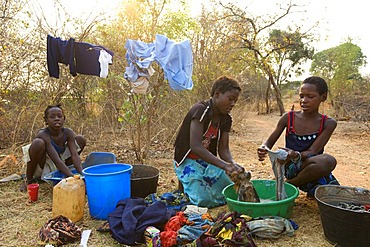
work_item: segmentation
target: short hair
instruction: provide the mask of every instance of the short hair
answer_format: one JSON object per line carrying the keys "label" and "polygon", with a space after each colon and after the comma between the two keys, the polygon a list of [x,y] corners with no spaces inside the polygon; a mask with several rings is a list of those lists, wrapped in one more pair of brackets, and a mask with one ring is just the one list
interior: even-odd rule
{"label": "short hair", "polygon": [[214,96],[215,93],[217,89],[218,90],[222,93],[225,93],[226,91],[230,91],[234,89],[241,91],[241,88],[236,80],[226,76],[222,76],[215,80],[215,81],[212,88],[211,95],[212,96]]}
{"label": "short hair", "polygon": [[47,125],[47,118],[49,114],[49,110],[52,108],[60,108],[64,116],[64,120],[65,118],[65,117],[61,104],[58,104],[54,105],[48,105],[45,110],[44,113],[44,120]]}
{"label": "short hair", "polygon": [[316,76],[312,76],[307,78],[301,83],[304,84],[311,84],[316,85],[316,88],[320,95],[324,94],[328,92],[328,87],[326,82],[323,78]]}

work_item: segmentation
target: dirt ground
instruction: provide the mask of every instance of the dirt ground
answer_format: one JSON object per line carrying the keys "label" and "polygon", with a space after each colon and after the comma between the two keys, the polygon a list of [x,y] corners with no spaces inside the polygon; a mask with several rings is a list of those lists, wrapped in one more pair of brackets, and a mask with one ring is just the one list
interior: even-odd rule
{"label": "dirt ground", "polygon": [[[37,234],[41,227],[51,218],[52,206],[52,187],[44,182],[40,187],[39,200],[35,203],[29,202],[27,195],[18,191],[21,180],[4,183],[0,183],[0,246],[34,246],[38,245]],[[370,189],[370,162],[369,158],[370,150],[370,131],[364,124],[348,121],[339,121],[338,126],[326,147],[325,151],[335,156],[338,161],[337,167],[333,173],[342,185],[359,187]],[[236,161],[252,173],[252,179],[273,179],[273,174],[269,162],[262,163],[257,160],[256,149],[268,136],[279,119],[279,115],[258,115],[251,112],[246,118],[235,121],[234,128],[231,134],[231,150]],[[301,192],[295,203],[291,219],[300,226],[293,237],[284,236],[274,240],[267,240],[255,239],[256,246],[334,246],[325,240],[319,212],[316,200],[306,199],[305,194]],[[151,165],[160,169],[158,188],[158,193],[172,191],[177,188],[176,178],[172,168],[172,152],[158,152],[157,156],[147,162]],[[91,219],[86,204],[84,219],[77,224],[83,229],[93,229],[89,241],[89,246],[121,246],[110,237],[109,233],[102,233],[95,230],[105,222]],[[107,146],[106,143],[113,143],[107,140],[101,140],[86,147],[85,155],[93,151],[108,151],[116,154],[118,162],[126,163],[127,154],[123,153],[119,143]],[[4,177],[15,172],[20,172],[22,165],[20,153],[16,154],[17,163],[12,165],[11,161],[0,167],[0,176]],[[227,210],[226,206],[210,210],[213,216],[222,211]],[[0,150],[0,161],[9,154],[10,150]],[[284,145],[282,137],[276,147]],[[67,245],[69,246],[78,246],[78,243]]]}

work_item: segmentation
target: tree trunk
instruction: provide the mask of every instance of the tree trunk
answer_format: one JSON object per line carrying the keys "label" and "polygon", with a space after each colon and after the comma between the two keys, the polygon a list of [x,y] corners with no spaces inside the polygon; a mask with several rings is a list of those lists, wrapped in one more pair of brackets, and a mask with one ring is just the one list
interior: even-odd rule
{"label": "tree trunk", "polygon": [[272,85],[274,89],[275,97],[279,108],[280,116],[282,116],[285,112],[284,105],[282,101],[281,94],[281,92],[274,79],[271,72],[268,72],[269,80],[269,87],[268,85],[269,89],[271,84]]}
{"label": "tree trunk", "polygon": [[270,80],[269,82],[266,89],[265,98],[266,110],[266,114],[269,114],[270,112],[269,98],[270,90],[270,84],[271,86]]}

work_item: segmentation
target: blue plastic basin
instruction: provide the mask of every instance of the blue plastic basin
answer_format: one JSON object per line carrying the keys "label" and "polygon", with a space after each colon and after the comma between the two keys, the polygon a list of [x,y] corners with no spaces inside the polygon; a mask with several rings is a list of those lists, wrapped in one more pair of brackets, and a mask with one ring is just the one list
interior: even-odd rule
{"label": "blue plastic basin", "polygon": [[[51,181],[53,183],[53,187],[54,186],[58,183],[64,178],[66,177],[63,173],[58,170],[57,170],[45,175],[44,174],[43,180],[47,181]],[[77,170],[71,165],[72,166],[68,166],[68,167],[71,171],[74,174],[78,174]]]}

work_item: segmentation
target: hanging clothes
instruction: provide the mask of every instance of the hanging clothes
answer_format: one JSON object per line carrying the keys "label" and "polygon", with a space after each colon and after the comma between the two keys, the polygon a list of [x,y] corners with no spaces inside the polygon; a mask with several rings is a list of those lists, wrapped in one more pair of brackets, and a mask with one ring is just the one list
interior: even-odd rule
{"label": "hanging clothes", "polygon": [[[140,82],[147,82],[140,77],[148,78],[155,72],[151,66],[152,62],[156,61],[164,71],[165,77],[168,81],[172,89],[177,90],[192,89],[193,83],[191,78],[193,65],[193,59],[191,46],[188,40],[178,43],[170,40],[164,36],[157,34],[155,42],[147,44],[146,42],[131,40],[127,40],[125,46],[126,50],[126,57],[128,64],[128,66],[123,76],[137,87],[140,85]],[[143,94],[143,91],[138,92]]]}
{"label": "hanging clothes", "polygon": [[192,51],[190,42],[188,40],[178,43],[170,40],[166,37],[162,35],[156,35],[156,39],[155,43],[156,47],[156,60],[161,66],[164,71],[165,75],[165,79],[169,80],[170,87],[175,90],[184,90],[186,89],[191,90],[193,86],[193,83],[191,78],[192,74],[193,62]]}
{"label": "hanging clothes", "polygon": [[58,63],[62,63],[69,66],[70,72],[73,76],[77,76],[74,59],[74,51],[75,41],[72,37],[67,41],[62,40],[59,38],[55,38],[47,34],[47,64],[49,76],[59,78],[59,67]]}
{"label": "hanging clothes", "polygon": [[108,76],[108,65],[112,64],[112,60],[114,53],[111,51],[101,46],[87,43],[83,42],[75,42],[75,52],[76,70],[78,74],[93,75],[105,78]]}
{"label": "hanging clothes", "polygon": [[62,63],[69,66],[70,72],[73,76],[77,76],[77,73],[81,74],[98,76],[104,78],[108,77],[108,68],[110,64],[112,64],[114,53],[102,46],[81,42],[76,42],[72,37],[67,41],[52,37],[53,36],[47,35],[47,63],[49,74],[52,77],[59,78],[59,67],[58,63]]}

